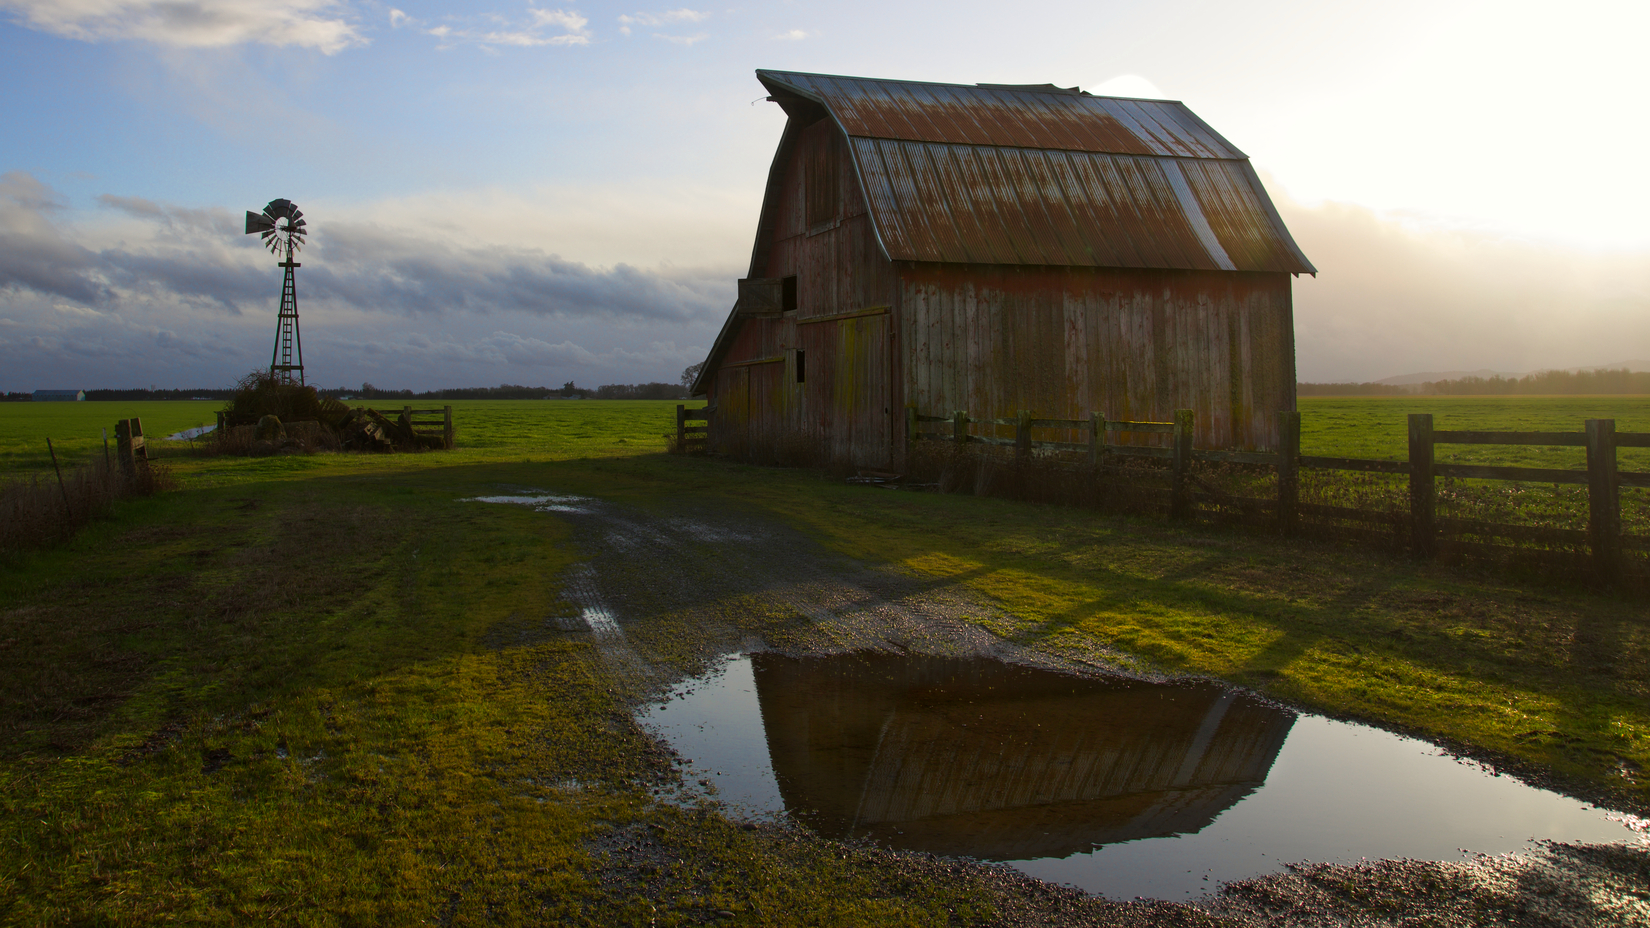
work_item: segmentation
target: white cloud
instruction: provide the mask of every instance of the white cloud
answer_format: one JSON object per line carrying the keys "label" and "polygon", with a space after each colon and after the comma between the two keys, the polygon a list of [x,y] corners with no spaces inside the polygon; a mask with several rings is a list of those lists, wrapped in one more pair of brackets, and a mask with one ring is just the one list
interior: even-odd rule
{"label": "white cloud", "polygon": [[[710,17],[710,12],[682,8],[663,12],[640,12],[632,14],[623,14],[617,17],[622,35],[630,36],[634,26],[656,28],[702,22]],[[704,33],[693,36],[679,36],[655,32],[654,37],[682,44],[690,45],[707,37]]]}
{"label": "white cloud", "polygon": [[409,22],[411,18],[403,11],[399,9],[393,8],[389,11],[389,19],[392,28],[398,28]]}
{"label": "white cloud", "polygon": [[494,27],[484,27],[477,22],[471,25],[442,25],[425,30],[427,34],[442,40],[445,48],[461,42],[488,48],[499,46],[528,47],[589,45],[592,37],[588,27],[588,19],[576,11],[550,10],[530,7],[526,20],[512,23],[496,16],[486,18]]}
{"label": "white cloud", "polygon": [[788,41],[799,41],[808,38],[810,34],[804,30],[798,29],[793,29],[777,34],[773,38],[777,40]]}
{"label": "white cloud", "polygon": [[20,25],[85,42],[136,39],[170,46],[203,48],[251,44],[312,48],[329,55],[367,42],[344,16],[340,0],[288,0],[278,3],[259,0],[0,0],[0,9],[9,10]]}
{"label": "white cloud", "polygon": [[657,27],[680,23],[696,23],[708,19],[711,13],[683,8],[675,10],[657,13],[640,12],[633,14],[619,15],[618,20],[621,24]]}
{"label": "white cloud", "polygon": [[709,37],[708,33],[698,33],[690,36],[678,35],[672,35],[660,33],[654,33],[654,38],[660,38],[675,44],[690,46],[699,42]]}

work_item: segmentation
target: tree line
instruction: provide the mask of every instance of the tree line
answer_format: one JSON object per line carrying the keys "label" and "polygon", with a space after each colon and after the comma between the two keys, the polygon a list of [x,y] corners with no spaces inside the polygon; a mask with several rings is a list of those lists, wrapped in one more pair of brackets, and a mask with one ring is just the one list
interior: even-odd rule
{"label": "tree line", "polygon": [[[419,392],[408,389],[383,389],[364,382],[360,388],[342,387],[318,388],[318,394],[342,400],[446,400],[487,399],[687,399],[686,386],[656,382],[637,384],[610,384],[592,388],[579,387],[570,381],[558,388],[504,384],[495,387],[449,388]],[[228,401],[234,394],[234,388],[192,389],[96,389],[84,391],[87,401],[135,401],[203,399]],[[27,402],[33,400],[30,392],[7,392],[0,395],[0,402]]]}
{"label": "tree line", "polygon": [[1650,371],[1636,372],[1621,368],[1577,371],[1551,370],[1518,377],[1470,377],[1401,385],[1374,383],[1297,383],[1297,395],[1303,396],[1508,395],[1521,395],[1650,394]]}

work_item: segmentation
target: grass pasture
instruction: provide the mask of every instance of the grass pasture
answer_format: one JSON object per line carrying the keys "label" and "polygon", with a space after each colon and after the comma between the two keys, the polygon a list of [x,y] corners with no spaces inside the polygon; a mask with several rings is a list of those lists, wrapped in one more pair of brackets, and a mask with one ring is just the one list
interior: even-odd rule
{"label": "grass pasture", "polygon": [[[1302,454],[1407,460],[1407,414],[1432,413],[1436,430],[1555,431],[1582,432],[1586,418],[1615,418],[1617,432],[1650,432],[1650,396],[1485,396],[1455,397],[1428,396],[1424,397],[1303,397],[1297,402],[1302,415]],[[1438,462],[1585,469],[1585,453],[1583,448],[1547,448],[1536,446],[1443,445],[1436,448]],[[1620,449],[1617,456],[1622,470],[1650,471],[1650,449]]]}
{"label": "grass pasture", "polygon": [[[1432,413],[1436,430],[1550,431],[1582,432],[1586,418],[1614,418],[1618,432],[1650,432],[1650,396],[1467,396],[1459,397],[1302,397],[1302,454],[1400,460],[1408,459],[1407,416],[1411,413]],[[1585,486],[1442,478],[1439,483],[1438,516],[1584,531],[1588,522]],[[1407,477],[1310,471],[1302,473],[1303,500],[1403,512],[1408,510]],[[1585,448],[1506,445],[1435,445],[1435,459],[1441,463],[1502,465],[1585,471]],[[1650,536],[1650,489],[1624,488],[1620,490],[1623,532]],[[1616,452],[1619,470],[1650,473],[1650,448],[1624,448]]]}
{"label": "grass pasture", "polygon": [[[662,455],[675,402],[478,401],[455,404],[459,449],[425,454],[216,459],[161,445],[183,489],[125,503],[63,546],[0,562],[0,924],[236,923],[259,920],[299,924],[691,924],[732,912],[731,924],[966,925],[989,910],[988,894],[965,875],[911,877],[863,851],[744,830],[712,808],[679,809],[650,802],[647,787],[675,774],[629,719],[636,692],[608,673],[589,641],[528,635],[540,618],[567,608],[563,579],[584,558],[559,515],[463,501],[515,485],[595,496],[647,510],[684,497],[754,511],[804,529],[833,550],[967,588],[1010,616],[992,631],[1050,651],[1108,644],[1157,669],[1224,677],[1302,706],[1426,735],[1631,810],[1650,810],[1650,629],[1642,602],[1587,588],[1509,579],[1341,547],[984,498],[878,491],[795,471]],[[1615,416],[1623,430],[1650,430],[1650,401],[1438,400],[1304,399],[1307,453],[1403,457],[1404,412],[1435,411],[1439,428],[1580,428],[1581,409]],[[143,415],[150,436],[203,418],[188,404],[0,404],[0,454],[11,472],[36,470],[31,436],[43,426],[92,434],[118,416]],[[646,840],[668,849],[664,897],[600,878],[597,847]],[[679,666],[675,652],[642,655],[662,666]]]}
{"label": "grass pasture", "polygon": [[[676,401],[626,400],[583,401],[549,400],[461,400],[414,405],[416,409],[453,405],[458,447],[442,455],[442,464],[467,463],[522,456],[542,459],[631,453],[663,448],[663,435],[674,432]],[[107,429],[113,442],[113,423],[120,418],[141,417],[152,456],[171,458],[188,454],[190,442],[167,442],[164,437],[194,426],[213,424],[222,401],[134,402],[0,403],[0,474],[50,471],[51,465],[45,441],[50,436],[64,466],[83,463],[102,455],[102,430]],[[376,405],[385,413],[402,406]]]}

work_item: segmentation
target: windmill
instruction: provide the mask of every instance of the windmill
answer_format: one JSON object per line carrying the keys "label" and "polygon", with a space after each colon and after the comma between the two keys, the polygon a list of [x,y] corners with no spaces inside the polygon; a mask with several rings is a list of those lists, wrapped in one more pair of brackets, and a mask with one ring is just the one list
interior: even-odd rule
{"label": "windmill", "polygon": [[285,269],[278,323],[270,370],[271,379],[279,383],[305,383],[296,302],[294,269],[301,266],[294,259],[295,252],[300,250],[307,231],[302,212],[289,199],[273,199],[260,213],[246,212],[245,234],[261,234],[265,246],[276,256],[286,258],[277,265]]}

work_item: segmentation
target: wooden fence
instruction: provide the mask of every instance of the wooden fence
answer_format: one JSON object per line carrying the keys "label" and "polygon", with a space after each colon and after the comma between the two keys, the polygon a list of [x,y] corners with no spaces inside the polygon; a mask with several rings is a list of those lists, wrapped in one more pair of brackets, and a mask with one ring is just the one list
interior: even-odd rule
{"label": "wooden fence", "polygon": [[[117,442],[117,462],[122,473],[128,478],[135,477],[139,466],[147,466],[149,461],[148,452],[140,417],[116,420],[115,427]],[[107,441],[105,440],[105,456],[107,457]]]}
{"label": "wooden fence", "polygon": [[[1195,504],[1206,503],[1269,519],[1285,535],[1301,531],[1303,519],[1384,525],[1421,557],[1439,554],[1440,539],[1449,539],[1454,550],[1491,555],[1504,546],[1459,541],[1459,536],[1500,538],[1516,542],[1588,549],[1592,568],[1602,578],[1613,582],[1622,576],[1626,550],[1650,551],[1650,537],[1622,533],[1620,487],[1650,488],[1650,473],[1624,472],[1617,468],[1617,448],[1650,448],[1650,433],[1620,433],[1610,419],[1589,419],[1581,432],[1435,431],[1431,413],[1408,416],[1408,459],[1403,461],[1300,455],[1300,413],[1279,412],[1280,449],[1272,453],[1193,449],[1193,411],[1177,409],[1173,422],[1111,421],[1096,413],[1085,420],[1038,418],[1023,410],[1014,418],[975,419],[962,410],[947,416],[931,416],[907,409],[907,435],[913,449],[921,440],[1010,447],[1022,461],[1038,450],[1082,453],[1091,467],[1104,471],[1112,457],[1165,460],[1170,474],[1169,511],[1175,519],[1210,513]],[[1585,485],[1588,499],[1588,526],[1586,531],[1437,517],[1437,477]],[[1408,513],[1396,513],[1300,502],[1300,473],[1305,468],[1408,476]],[[1588,456],[1586,471],[1528,467],[1442,463],[1435,461],[1435,446],[1442,444],[1584,447]],[[1192,462],[1223,463],[1276,471],[1276,498],[1235,497],[1205,483],[1192,473]],[[1131,433],[1169,435],[1167,446],[1122,444],[1111,438]],[[1061,430],[1086,434],[1086,441],[1036,441],[1034,430]],[[970,425],[1015,428],[1013,439],[971,434]],[[938,434],[930,429],[941,422],[950,426]]]}
{"label": "wooden fence", "polygon": [[[448,405],[438,409],[415,409],[405,405],[396,423],[413,435],[428,438],[440,437],[443,449],[450,450],[454,447],[454,429],[452,411],[452,406]],[[440,416],[440,419],[416,419],[415,416]]]}
{"label": "wooden fence", "polygon": [[[692,450],[704,450],[708,434],[708,424],[710,413],[710,406],[690,410],[684,405],[677,405],[676,410],[676,448],[684,452]],[[687,425],[689,421],[704,422],[704,425]]]}

